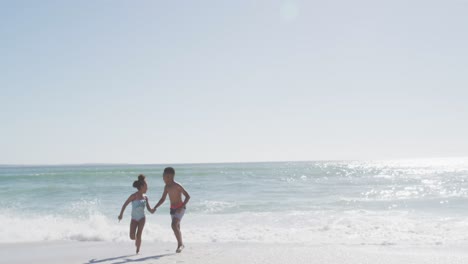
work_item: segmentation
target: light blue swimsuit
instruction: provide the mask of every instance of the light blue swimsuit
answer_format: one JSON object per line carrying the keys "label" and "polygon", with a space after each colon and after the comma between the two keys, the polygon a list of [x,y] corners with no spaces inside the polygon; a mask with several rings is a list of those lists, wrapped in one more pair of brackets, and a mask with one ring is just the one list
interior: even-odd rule
{"label": "light blue swimsuit", "polygon": [[143,199],[139,200],[133,200],[132,203],[132,211],[131,216],[132,214],[132,220],[139,221],[145,217],[145,211],[146,203],[146,199]]}

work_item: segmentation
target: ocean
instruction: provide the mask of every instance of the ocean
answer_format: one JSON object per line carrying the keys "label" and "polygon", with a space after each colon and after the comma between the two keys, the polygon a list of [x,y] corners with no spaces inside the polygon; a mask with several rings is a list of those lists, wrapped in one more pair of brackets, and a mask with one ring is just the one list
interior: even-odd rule
{"label": "ocean", "polygon": [[[390,160],[386,161],[333,161],[203,164],[188,164],[172,165],[176,171],[176,180],[184,186],[191,196],[181,227],[185,243],[196,242],[218,243],[224,242],[297,243],[315,245],[356,245],[409,246],[460,245],[468,241],[468,158],[451,159]],[[131,207],[127,207],[121,222],[116,219],[126,198],[136,190],[131,185],[140,173],[146,175],[149,188],[147,194],[152,207],[161,197],[164,185],[161,175],[165,165],[69,165],[63,166],[0,166],[0,243],[30,242],[63,240],[88,241],[127,241]],[[143,237],[144,241],[175,241],[170,225],[169,206],[167,201],[154,215],[147,212],[147,219]]]}

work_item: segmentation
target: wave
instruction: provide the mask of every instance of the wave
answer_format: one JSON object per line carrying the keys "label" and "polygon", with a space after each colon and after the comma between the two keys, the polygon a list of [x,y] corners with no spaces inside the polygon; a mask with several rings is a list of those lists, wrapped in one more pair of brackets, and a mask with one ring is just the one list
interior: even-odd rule
{"label": "wave", "polygon": [[[187,213],[182,223],[182,229],[185,240],[193,242],[251,242],[274,243],[301,243],[318,245],[331,244],[364,245],[447,245],[463,243],[468,239],[468,235],[465,231],[468,227],[468,217],[435,217],[411,215],[407,212],[376,212],[355,210],[357,211],[336,212],[330,211],[271,213],[247,213],[216,215],[198,214]],[[86,241],[128,241],[128,217],[119,223],[115,220],[99,213],[94,213],[87,216],[78,218],[48,215],[16,215],[12,212],[0,214],[0,243],[29,242],[63,240]],[[165,214],[147,215],[147,222],[143,235],[143,240],[175,242],[170,226],[170,217]]]}

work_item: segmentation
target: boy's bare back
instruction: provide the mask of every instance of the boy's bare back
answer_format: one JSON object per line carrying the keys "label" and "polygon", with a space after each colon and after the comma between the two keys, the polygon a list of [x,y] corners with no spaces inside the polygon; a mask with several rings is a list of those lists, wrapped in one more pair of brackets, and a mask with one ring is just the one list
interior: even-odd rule
{"label": "boy's bare back", "polygon": [[176,206],[181,204],[182,202],[183,204],[182,197],[182,193],[183,195],[185,191],[184,189],[179,183],[175,182],[172,183],[167,185],[166,186],[165,188],[169,196],[170,202],[172,206]]}

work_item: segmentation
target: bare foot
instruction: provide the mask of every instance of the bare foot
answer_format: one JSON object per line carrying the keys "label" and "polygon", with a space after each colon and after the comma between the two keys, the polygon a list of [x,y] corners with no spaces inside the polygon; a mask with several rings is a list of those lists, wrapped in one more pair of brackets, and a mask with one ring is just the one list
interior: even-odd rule
{"label": "bare foot", "polygon": [[141,242],[141,240],[137,239],[135,243],[136,249],[136,254],[138,254],[140,250]]}
{"label": "bare foot", "polygon": [[180,247],[179,245],[176,251],[176,253],[182,253],[180,252],[184,249],[184,245],[180,245]]}

